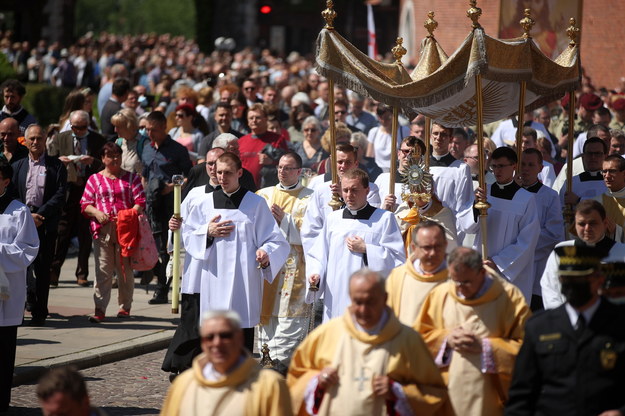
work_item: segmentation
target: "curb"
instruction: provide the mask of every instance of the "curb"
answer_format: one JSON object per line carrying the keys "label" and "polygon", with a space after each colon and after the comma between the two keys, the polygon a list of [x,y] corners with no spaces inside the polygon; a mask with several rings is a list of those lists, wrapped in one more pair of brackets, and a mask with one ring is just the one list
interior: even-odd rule
{"label": "curb", "polygon": [[36,382],[41,375],[48,369],[70,365],[76,366],[79,370],[106,364],[138,356],[144,354],[164,349],[168,347],[175,331],[173,330],[164,330],[159,332],[114,344],[104,346],[62,356],[32,362],[15,367],[13,381],[13,386]]}

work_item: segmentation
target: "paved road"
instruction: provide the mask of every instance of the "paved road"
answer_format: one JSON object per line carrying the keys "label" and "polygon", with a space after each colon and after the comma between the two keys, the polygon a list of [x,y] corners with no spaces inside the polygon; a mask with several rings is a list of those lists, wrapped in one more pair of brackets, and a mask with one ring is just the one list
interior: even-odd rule
{"label": "paved road", "polygon": [[[168,373],[163,372],[160,368],[166,350],[162,350],[133,358],[80,371],[87,380],[87,385],[92,404],[102,408],[111,416],[142,415],[158,415],[165,395],[170,384],[168,380]],[[12,395],[11,410],[5,414],[12,416],[30,416],[41,415],[35,394],[36,384],[27,384],[13,388]]]}

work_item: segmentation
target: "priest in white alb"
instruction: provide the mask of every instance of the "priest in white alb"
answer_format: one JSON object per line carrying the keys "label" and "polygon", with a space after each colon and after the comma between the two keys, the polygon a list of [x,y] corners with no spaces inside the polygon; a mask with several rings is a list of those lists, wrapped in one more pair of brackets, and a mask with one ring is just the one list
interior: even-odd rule
{"label": "priest in white alb", "polygon": [[290,250],[287,260],[272,283],[265,281],[258,339],[261,349],[263,343],[267,343],[273,360],[279,360],[286,367],[295,348],[300,340],[304,338],[308,324],[305,297],[306,280],[303,250],[300,237],[300,229],[304,214],[313,191],[301,185],[299,179],[302,167],[302,159],[297,153],[288,152],[279,159],[277,168],[279,183],[274,186],[261,189],[256,193],[265,199],[283,235],[290,245]]}
{"label": "priest in white alb", "polygon": [[453,415],[443,380],[420,335],[409,327],[401,324],[389,308],[385,306],[387,297],[382,275],[367,269],[356,271],[349,279],[349,291],[351,303],[343,315],[317,328],[300,345],[293,356],[287,377],[287,383],[291,392],[295,414],[304,415],[365,415],[372,416],[395,415]]}
{"label": "priest in white alb", "polygon": [[425,300],[414,327],[423,337],[436,363],[440,367],[448,386],[450,399],[456,414],[464,416],[493,416],[502,415],[515,362],[524,334],[524,325],[530,314],[529,308],[518,288],[498,276],[486,272],[480,253],[460,246],[448,256],[449,281],[434,288]]}
{"label": "priest in white alb", "polygon": [[[492,154],[491,168],[497,181],[485,190],[478,187],[475,192],[477,200],[487,200],[490,205],[486,219],[487,229],[486,241],[488,252],[488,265],[497,270],[509,281],[516,285],[524,295],[529,304],[532,294],[534,271],[534,253],[540,233],[540,225],[534,195],[524,189],[513,180],[518,156],[512,148],[499,147]],[[473,207],[469,207],[460,215],[459,224],[462,231],[476,235],[473,248],[481,251],[482,233],[478,211]]]}
{"label": "priest in white alb", "polygon": [[221,187],[203,198],[197,198],[189,205],[187,215],[183,220],[181,229],[182,239],[186,253],[201,262],[200,313],[215,309],[234,310],[239,314],[244,331],[246,347],[252,351],[254,328],[260,321],[261,304],[263,293],[263,279],[271,283],[286,261],[290,248],[263,198],[240,187],[239,180],[242,174],[241,160],[234,153],[226,152],[218,158],[216,164],[218,181]]}
{"label": "priest in white alb", "polygon": [[[328,216],[321,232],[311,249],[306,252],[306,274],[308,278],[307,303],[324,296],[324,322],[341,315],[350,302],[347,283],[350,274],[365,266],[386,275],[394,268],[402,264],[405,260],[404,246],[400,230],[393,214],[385,210],[372,207],[367,201],[369,179],[367,173],[359,169],[353,169],[344,173],[341,180],[341,192],[347,208],[331,212]],[[318,286],[318,291],[310,291],[310,285]]]}
{"label": "priest in white alb", "polygon": [[160,414],[164,416],[227,415],[262,416],[292,416],[292,411],[289,391],[283,378],[276,371],[261,369],[257,362],[243,346],[243,336],[240,319],[234,311],[210,311],[202,316],[200,331],[202,354],[195,358],[191,367],[175,379],[167,394]]}
{"label": "priest in white alb", "polygon": [[448,245],[445,236],[445,231],[441,225],[435,222],[427,220],[416,225],[412,231],[414,236],[410,246],[410,255],[406,263],[392,270],[386,281],[386,287],[388,294],[388,305],[403,324],[412,326],[421,309],[422,303],[433,288],[446,281],[448,277],[446,258],[446,249]]}

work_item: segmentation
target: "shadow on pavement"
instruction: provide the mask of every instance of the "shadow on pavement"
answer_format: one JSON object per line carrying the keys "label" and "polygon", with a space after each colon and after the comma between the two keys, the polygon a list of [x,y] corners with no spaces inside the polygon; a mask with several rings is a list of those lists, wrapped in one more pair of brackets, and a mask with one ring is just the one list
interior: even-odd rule
{"label": "shadow on pavement", "polygon": [[107,414],[111,416],[142,415],[157,415],[160,413],[160,409],[150,408],[125,407],[111,407],[105,406],[101,409],[109,413]]}

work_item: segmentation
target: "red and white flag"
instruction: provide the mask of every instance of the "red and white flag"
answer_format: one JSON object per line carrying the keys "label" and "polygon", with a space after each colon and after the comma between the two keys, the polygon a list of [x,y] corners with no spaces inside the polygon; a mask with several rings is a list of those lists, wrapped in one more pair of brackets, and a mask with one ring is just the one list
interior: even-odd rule
{"label": "red and white flag", "polygon": [[373,59],[376,59],[378,53],[377,49],[376,34],[372,6],[371,4],[367,4],[367,16],[368,38],[368,56]]}

